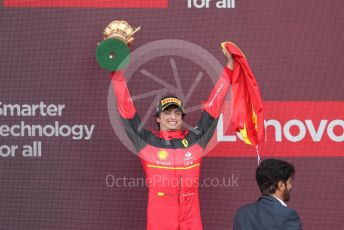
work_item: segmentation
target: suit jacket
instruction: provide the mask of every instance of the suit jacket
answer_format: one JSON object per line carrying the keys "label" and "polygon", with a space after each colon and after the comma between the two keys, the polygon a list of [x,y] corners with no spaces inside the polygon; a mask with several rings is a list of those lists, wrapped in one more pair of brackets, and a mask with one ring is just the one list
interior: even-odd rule
{"label": "suit jacket", "polygon": [[243,206],[237,210],[233,222],[233,230],[302,230],[301,222],[299,217],[296,211],[290,208],[283,206],[276,198],[267,195],[263,195],[256,202]]}

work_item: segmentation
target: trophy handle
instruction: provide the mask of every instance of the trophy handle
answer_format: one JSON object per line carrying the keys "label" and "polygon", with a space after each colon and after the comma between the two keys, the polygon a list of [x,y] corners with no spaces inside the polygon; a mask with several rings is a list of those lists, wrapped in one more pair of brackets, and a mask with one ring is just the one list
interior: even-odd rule
{"label": "trophy handle", "polygon": [[134,35],[135,33],[141,29],[141,27],[137,27],[128,35],[129,37]]}

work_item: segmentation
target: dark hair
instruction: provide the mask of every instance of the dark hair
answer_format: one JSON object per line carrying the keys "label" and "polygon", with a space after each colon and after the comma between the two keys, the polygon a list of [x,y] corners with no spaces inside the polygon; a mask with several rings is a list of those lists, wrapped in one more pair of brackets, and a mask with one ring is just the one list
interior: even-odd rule
{"label": "dark hair", "polygon": [[289,178],[293,176],[295,172],[295,169],[293,165],[285,161],[274,159],[267,159],[263,161],[262,161],[260,165],[257,167],[256,172],[256,180],[262,194],[271,194],[275,192],[279,181],[281,181],[286,182]]}

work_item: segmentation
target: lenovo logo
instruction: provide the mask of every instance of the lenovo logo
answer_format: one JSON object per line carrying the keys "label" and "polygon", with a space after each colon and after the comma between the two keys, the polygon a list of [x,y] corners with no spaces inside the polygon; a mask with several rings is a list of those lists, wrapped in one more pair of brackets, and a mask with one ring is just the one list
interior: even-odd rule
{"label": "lenovo logo", "polygon": [[[286,122],[281,122],[275,119],[268,119],[270,120],[265,120],[264,124],[268,137],[273,137],[272,141],[279,142],[287,141],[292,142],[298,142],[302,141],[306,138],[310,138],[314,142],[320,142],[325,135],[329,139],[334,142],[344,142],[344,120],[337,119],[331,120],[322,119],[319,124],[309,119],[303,120],[295,119],[289,120]],[[231,135],[225,134],[223,122],[223,115],[220,115],[219,122],[217,128],[217,140],[220,142],[234,142],[241,138],[241,134]],[[268,138],[268,142],[272,140]]]}
{"label": "lenovo logo", "polygon": [[[262,146],[262,156],[281,157],[344,157],[343,145],[344,139],[344,102],[338,101],[266,101],[263,103],[264,109],[264,124],[266,132],[266,141]],[[254,147],[246,144],[240,140],[241,136],[231,129],[229,125],[230,119],[230,115],[228,111],[230,107],[230,102],[226,102],[224,113],[220,116],[216,134],[212,140],[213,148],[207,156],[212,157],[255,157],[256,155]]]}

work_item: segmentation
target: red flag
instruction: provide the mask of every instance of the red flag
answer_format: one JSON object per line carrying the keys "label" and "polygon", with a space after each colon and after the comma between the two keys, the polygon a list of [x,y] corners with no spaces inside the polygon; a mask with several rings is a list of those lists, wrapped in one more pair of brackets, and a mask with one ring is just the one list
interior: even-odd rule
{"label": "red flag", "polygon": [[241,133],[244,141],[248,144],[257,145],[263,142],[265,138],[265,134],[263,112],[263,107],[258,84],[252,71],[248,64],[247,60],[242,51],[234,44],[230,42],[222,42],[222,47],[232,54],[234,61],[234,66],[233,75],[231,80],[232,88],[232,123],[234,126],[235,130]]}

